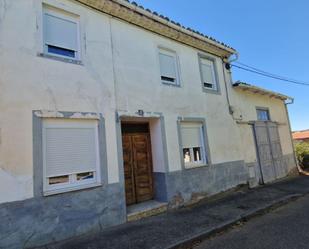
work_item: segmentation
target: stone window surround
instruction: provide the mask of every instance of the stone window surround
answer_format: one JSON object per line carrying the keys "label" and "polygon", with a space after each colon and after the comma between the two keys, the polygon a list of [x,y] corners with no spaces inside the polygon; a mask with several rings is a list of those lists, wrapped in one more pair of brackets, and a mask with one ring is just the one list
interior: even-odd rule
{"label": "stone window surround", "polygon": [[[218,70],[217,61],[215,57],[213,56],[208,55],[203,53],[198,52],[198,60],[199,66],[200,76],[202,87],[203,92],[208,93],[216,94],[220,95],[221,93],[220,82],[219,84]],[[214,66],[215,75],[216,89],[209,89],[204,87],[203,82],[202,70],[201,63],[201,59],[206,59],[212,61]],[[224,74],[224,69],[223,72]]]}
{"label": "stone window surround", "polygon": [[[84,24],[85,22],[85,18],[83,12],[79,6],[72,5],[68,5],[65,3],[58,2],[57,0],[40,0],[36,2],[37,22],[38,23],[37,28],[37,34],[36,38],[37,42],[37,56],[43,58],[49,59],[72,64],[84,66],[83,62],[85,55],[85,28]],[[79,20],[79,58],[69,58],[61,56],[45,53],[43,33],[43,27],[44,19],[43,21],[44,11],[44,6],[55,8],[73,15],[78,16]]]}
{"label": "stone window surround", "polygon": [[[101,184],[92,187],[97,187],[108,184],[107,159],[106,145],[105,124],[104,115],[90,112],[51,112],[39,110],[35,110],[32,112],[33,128],[33,187],[34,197],[40,197],[44,196],[43,189],[43,135],[43,118],[77,119],[75,120],[81,119],[93,119],[98,120],[99,150],[100,166]],[[78,190],[75,191],[82,191],[82,189]]]}
{"label": "stone window surround", "polygon": [[[43,17],[42,21],[43,25],[42,27],[43,31],[43,47],[44,54],[51,55],[59,57],[73,60],[80,61],[81,52],[81,48],[80,21],[80,16],[56,7],[43,3],[42,12]],[[48,52],[47,46],[52,44],[45,44],[47,43],[47,39],[45,36],[45,30],[47,24],[46,23],[46,15],[49,15],[55,18],[57,18],[63,20],[67,22],[74,23],[76,24],[76,34],[78,35],[73,38],[76,39],[76,45],[77,45],[74,57],[69,57],[64,55],[56,54]]]}
{"label": "stone window surround", "polygon": [[[206,120],[205,118],[195,117],[178,117],[177,124],[178,139],[179,145],[179,151],[181,166],[182,170],[194,170],[194,169],[211,165],[211,160],[209,146],[207,131],[206,124]],[[183,158],[183,152],[181,134],[181,122],[198,122],[202,123],[202,127],[203,131],[205,148],[206,160],[205,164],[190,168],[186,168],[185,165]]]}
{"label": "stone window surround", "polygon": [[[171,49],[165,46],[159,45],[157,47],[157,57],[159,72],[160,72],[159,74],[160,84],[162,85],[175,87],[180,88],[182,87],[181,69],[180,64],[180,59],[178,54],[176,50]],[[174,54],[175,61],[176,67],[176,83],[173,84],[173,83],[162,82],[161,75],[160,57],[159,55],[162,50],[163,54],[164,52]]]}

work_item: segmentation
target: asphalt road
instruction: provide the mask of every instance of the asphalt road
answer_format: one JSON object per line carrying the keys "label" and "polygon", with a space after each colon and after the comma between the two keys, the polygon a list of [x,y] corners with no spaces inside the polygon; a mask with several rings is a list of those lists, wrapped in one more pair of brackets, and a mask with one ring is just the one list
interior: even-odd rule
{"label": "asphalt road", "polygon": [[193,249],[273,249],[309,249],[309,195],[302,198],[277,209],[265,215],[254,218],[245,223],[235,227],[221,234],[215,236],[202,242]]}

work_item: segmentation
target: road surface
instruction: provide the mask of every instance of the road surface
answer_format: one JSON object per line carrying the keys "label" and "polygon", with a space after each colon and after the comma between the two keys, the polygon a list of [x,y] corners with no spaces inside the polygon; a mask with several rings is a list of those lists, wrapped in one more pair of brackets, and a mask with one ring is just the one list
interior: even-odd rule
{"label": "road surface", "polygon": [[309,196],[304,197],[277,209],[265,215],[253,218],[246,223],[240,225],[206,240],[197,245],[194,249],[309,249]]}

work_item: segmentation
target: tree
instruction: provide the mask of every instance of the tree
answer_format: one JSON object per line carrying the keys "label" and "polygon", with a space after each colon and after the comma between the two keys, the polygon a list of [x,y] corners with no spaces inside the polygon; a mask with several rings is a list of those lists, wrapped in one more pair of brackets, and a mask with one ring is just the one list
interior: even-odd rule
{"label": "tree", "polygon": [[304,142],[300,142],[295,144],[295,148],[297,159],[300,165],[300,166],[304,167],[305,166],[304,163],[304,158],[309,156],[309,143]]}

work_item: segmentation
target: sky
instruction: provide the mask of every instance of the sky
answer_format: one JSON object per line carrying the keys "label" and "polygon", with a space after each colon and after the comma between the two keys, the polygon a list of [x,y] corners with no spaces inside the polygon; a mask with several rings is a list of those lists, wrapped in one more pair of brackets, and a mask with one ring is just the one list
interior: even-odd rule
{"label": "sky", "polygon": [[[240,53],[239,62],[258,68],[271,73],[309,83],[309,0],[256,0],[254,1],[242,0],[233,1],[229,0],[190,0],[135,0],[138,4],[164,15],[175,21],[199,31],[231,46]],[[309,129],[309,86],[302,86],[267,78],[235,68],[233,68],[233,81],[239,80],[294,97],[294,104],[288,106],[292,129],[293,130]]]}

